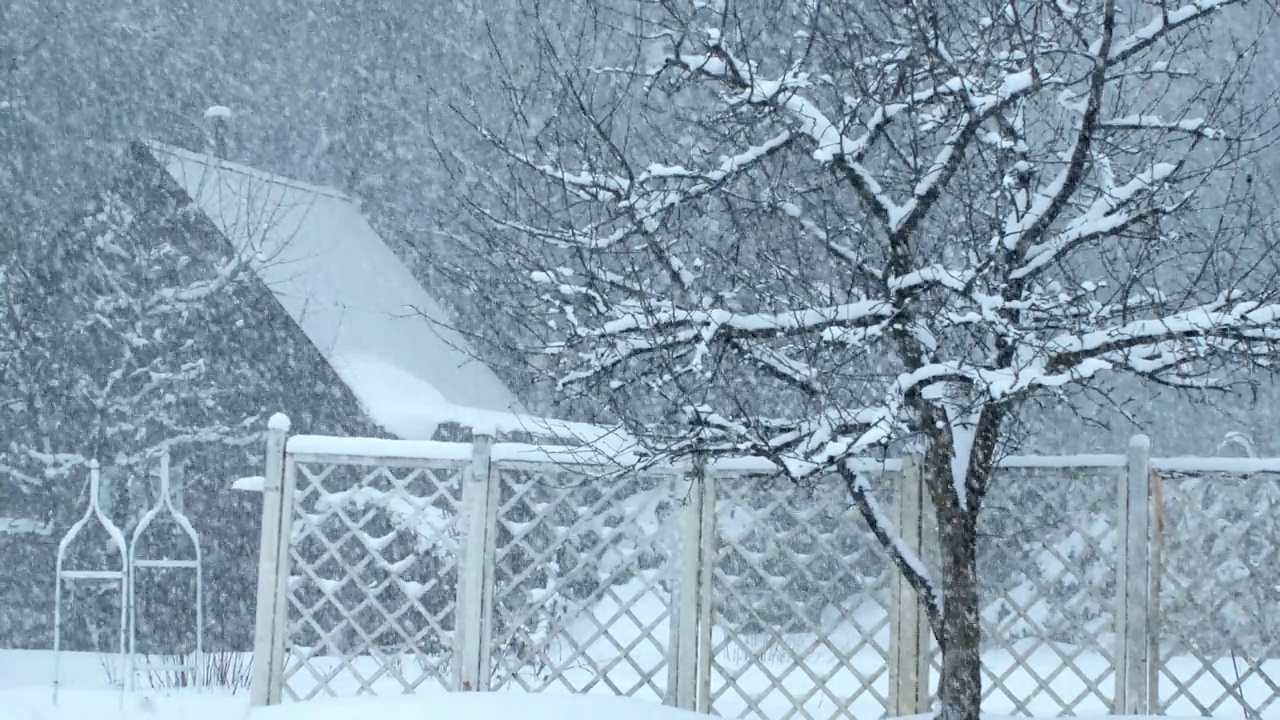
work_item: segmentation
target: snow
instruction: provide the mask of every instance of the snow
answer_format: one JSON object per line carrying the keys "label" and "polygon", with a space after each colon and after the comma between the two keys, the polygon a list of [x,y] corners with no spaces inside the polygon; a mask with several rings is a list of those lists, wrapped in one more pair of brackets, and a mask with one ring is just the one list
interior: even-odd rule
{"label": "snow", "polygon": [[[290,437],[287,444],[288,452],[300,456],[339,458],[344,462],[379,464],[389,459],[404,460],[432,460],[461,463],[470,461],[473,455],[473,446],[467,443],[303,435]],[[564,447],[515,443],[499,443],[492,446],[491,457],[494,461],[517,463],[549,463],[557,465],[590,466],[614,466],[640,464],[639,458],[622,449],[610,451],[605,441],[603,451],[584,447]],[[753,463],[752,467],[764,467]]]}
{"label": "snow", "polygon": [[168,694],[129,694],[121,709],[119,693],[100,691],[67,692],[55,708],[43,692],[25,689],[0,691],[0,702],[8,709],[5,716],[14,720],[81,720],[88,717],[103,720],[274,720],[363,720],[371,716],[391,720],[415,720],[426,717],[436,720],[557,720],[572,718],[584,720],[693,720],[704,716],[634,699],[604,696],[501,693],[423,693],[418,695],[330,699],[249,710],[245,697],[191,692]]}
{"label": "snow", "polygon": [[931,592],[928,601],[931,605],[933,613],[940,615],[943,609],[943,599],[940,585],[933,579],[928,567],[918,553],[908,544],[887,514],[883,511],[871,490],[865,475],[857,474],[854,479],[855,484],[877,526],[884,531],[886,537],[893,546],[893,552],[896,558],[920,578]]}
{"label": "snow", "polygon": [[[473,446],[465,443],[304,435],[290,437],[287,444],[289,452],[296,455],[336,457],[373,464],[389,459],[467,462],[472,458]],[[615,466],[643,462],[641,458],[623,448],[596,450],[579,447],[563,447],[517,443],[495,443],[491,450],[491,458],[499,462]],[[1280,458],[1188,457],[1156,457],[1151,460],[1153,470],[1168,472],[1245,474],[1258,473],[1280,473]],[[1006,456],[999,461],[999,467],[1013,469],[1124,468],[1128,461],[1123,454]],[[752,456],[714,458],[707,468],[725,476],[775,473],[781,469],[768,458]],[[903,464],[896,458],[853,457],[844,461],[845,466],[858,473],[899,472]],[[238,479],[232,486],[239,490],[261,492],[263,477]],[[679,472],[689,469],[686,463],[660,465],[653,470]]]}
{"label": "snow", "polygon": [[[886,319],[893,315],[893,306],[882,300],[862,300],[856,302],[820,307],[804,307],[769,313],[737,313],[721,309],[702,310],[670,309],[647,307],[604,323],[600,331],[603,336],[626,334],[634,331],[675,326],[675,332],[685,332],[686,326],[702,327],[710,336],[722,328],[753,333],[820,327],[834,324]],[[648,349],[637,344],[637,350]]]}
{"label": "snow", "polygon": [[950,461],[953,487],[960,508],[965,509],[969,507],[967,492],[967,482],[969,466],[971,459],[972,449],[976,439],[976,417],[966,416],[950,418],[950,425],[954,454]]}
{"label": "snow", "polygon": [[442,693],[422,696],[327,701],[323,703],[324,713],[317,715],[316,709],[303,705],[293,705],[255,711],[251,717],[262,720],[359,720],[371,716],[390,719],[430,717],[434,720],[560,720],[578,717],[582,720],[693,720],[702,716],[633,699],[597,696],[571,695],[487,693]]}
{"label": "snow", "polygon": [[466,444],[429,441],[410,441],[386,439],[298,435],[288,438],[287,448],[290,453],[296,455],[326,455],[368,458],[371,464],[381,462],[380,458],[415,459],[432,459],[448,461],[468,461],[472,455],[472,447]]}
{"label": "snow", "polygon": [[404,440],[430,441],[441,424],[454,423],[471,428],[478,434],[494,436],[503,433],[528,433],[536,436],[566,439],[608,447],[619,447],[630,444],[626,436],[618,430],[582,423],[535,417],[521,413],[480,409],[453,404],[434,384],[395,365],[365,353],[334,357],[333,365],[371,417],[390,433]]}
{"label": "snow", "polygon": [[[1011,279],[1017,280],[1030,275],[1058,257],[1064,249],[1072,247],[1082,239],[1106,234],[1126,225],[1140,214],[1139,210],[1125,208],[1138,195],[1151,192],[1153,188],[1170,179],[1178,169],[1177,165],[1166,163],[1156,163],[1148,170],[1135,176],[1130,182],[1096,198],[1087,211],[1070,221],[1064,230],[1048,242],[1034,245],[1026,250],[1026,264],[1010,274]],[[1038,214],[1032,219],[1038,219]]]}
{"label": "snow", "polygon": [[[0,650],[0,705],[11,720],[362,720],[367,717],[445,720],[559,720],[566,718],[618,720],[692,720],[701,716],[661,706],[654,700],[616,698],[606,683],[597,683],[588,694],[573,695],[559,686],[538,694],[503,691],[491,693],[447,693],[433,688],[415,695],[324,699],[249,710],[247,693],[230,694],[223,691],[137,692],[124,695],[110,689],[105,666],[117,660],[90,653],[64,653],[63,686],[58,706],[52,706],[50,688],[52,652]],[[751,660],[763,638],[727,639],[722,628],[714,629],[711,643],[717,648],[712,690],[717,696],[713,710],[721,717],[782,718],[794,714],[792,703],[782,692],[765,693],[757,703],[748,700],[777,677],[813,718],[832,718],[834,702],[850,701],[848,717],[880,718],[884,709],[854,674],[861,673],[881,695],[888,691],[883,657],[867,641],[886,645],[890,633],[883,610],[867,602],[822,625],[829,638],[824,645],[811,633],[788,634],[766,652],[763,664]],[[1025,639],[984,653],[984,664],[997,677],[1003,677],[1002,688],[984,702],[986,720],[1000,720],[1025,708],[1037,718],[1056,718],[1062,711],[1051,693],[1033,692],[1038,677],[1051,679],[1056,694],[1069,698],[1084,697],[1074,711],[1077,716],[1109,718],[1109,709],[1101,698],[1085,691],[1080,678],[1072,671],[1056,673],[1064,656],[1071,657],[1085,677],[1102,678],[1103,687],[1112,682],[1107,658],[1095,651],[1066,645],[1035,645]],[[1193,687],[1226,697],[1212,717],[1246,719],[1237,698],[1219,682],[1200,673],[1201,663],[1185,656],[1166,659],[1167,674],[1184,682],[1200,675]],[[1272,693],[1264,678],[1253,674],[1243,682],[1244,699],[1255,709],[1264,705]],[[629,655],[640,668],[650,668],[660,649],[646,641]],[[1201,715],[1189,701],[1178,697],[1163,720]],[[588,655],[618,657],[618,648],[599,636],[589,643]],[[609,678],[624,687],[637,670],[624,661],[609,671]],[[820,687],[802,671],[787,672],[795,654],[816,677],[826,679]],[[1231,657],[1214,664],[1221,678],[1236,678]],[[592,638],[589,621],[568,628],[584,641]],[[569,671],[579,683],[592,679],[589,667],[572,667]],[[1280,660],[1263,661],[1263,672],[1271,678],[1280,673]],[[640,607],[637,618],[647,626],[653,609]],[[665,621],[649,634],[665,638]],[[1264,709],[1261,720],[1273,720],[1275,713]],[[1030,667],[1019,667],[1018,655],[1025,656]],[[607,619],[611,610],[601,608],[599,620]],[[727,685],[728,677],[742,690],[736,692]],[[1165,684],[1161,695],[1168,696],[1172,690]]]}
{"label": "snow", "polygon": [[231,118],[233,114],[230,108],[220,105],[214,105],[205,110],[203,116],[205,120],[216,118]]}
{"label": "snow", "polygon": [[1173,130],[1196,135],[1213,140],[1225,138],[1225,134],[1222,130],[1206,126],[1206,121],[1202,118],[1196,118],[1173,121],[1166,120],[1160,116],[1147,114],[1130,115],[1110,120],[1101,121],[1100,125],[1104,127],[1123,129],[1154,129]]}
{"label": "snow", "polygon": [[240,478],[233,482],[231,486],[233,490],[252,492],[264,492],[266,478],[261,476],[248,477]]}
{"label": "snow", "polygon": [[353,391],[367,413],[389,432],[401,438],[413,440],[431,440],[443,416],[447,415],[450,404],[432,384],[394,365],[366,355],[348,357],[336,357],[332,360],[334,368]]}
{"label": "snow", "polygon": [[[369,225],[354,201],[336,190],[291,181],[247,167],[151,142],[151,153],[238,250],[292,318],[331,364],[345,358],[368,356],[395,370],[397,379],[412,378],[416,387],[431,386],[452,405],[496,411],[519,410],[518,401],[490,369],[477,360],[462,334],[450,327],[450,318]],[[343,377],[349,383],[367,376]],[[377,395],[383,388],[375,387],[366,392]]]}
{"label": "snow", "polygon": [[268,422],[268,429],[276,431],[286,432],[290,431],[291,423],[287,415],[278,412],[272,415]]}
{"label": "snow", "polygon": [[1280,473],[1280,458],[1234,458],[1212,457],[1172,457],[1170,458],[1152,458],[1151,465],[1153,470],[1166,472],[1193,473],[1217,472],[1231,474],[1272,473]]}
{"label": "snow", "polygon": [[1113,64],[1123,56],[1127,56],[1136,50],[1149,44],[1151,40],[1173,28],[1186,25],[1199,18],[1232,4],[1233,0],[1195,0],[1176,9],[1170,10],[1165,13],[1156,12],[1153,19],[1146,25],[1113,45],[1109,58]]}
{"label": "snow", "polygon": [[53,521],[42,522],[37,520],[26,518],[0,517],[0,535],[7,534],[11,535],[30,534],[48,537],[52,534],[53,526]]}
{"label": "snow", "polygon": [[1066,354],[1096,351],[1113,344],[1132,347],[1147,344],[1153,345],[1164,339],[1199,333],[1223,335],[1233,330],[1246,337],[1251,336],[1261,339],[1280,339],[1280,329],[1273,327],[1280,319],[1280,305],[1259,305],[1253,302],[1242,302],[1228,308],[1226,298],[1220,300],[1160,318],[1135,320],[1124,324],[1079,334],[1064,334],[1049,340],[1045,345],[1050,352]]}

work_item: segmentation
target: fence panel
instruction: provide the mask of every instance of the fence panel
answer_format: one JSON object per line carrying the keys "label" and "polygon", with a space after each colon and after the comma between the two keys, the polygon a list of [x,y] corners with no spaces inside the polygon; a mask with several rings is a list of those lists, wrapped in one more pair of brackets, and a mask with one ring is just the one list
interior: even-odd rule
{"label": "fence panel", "polygon": [[453,653],[460,544],[463,540],[460,512],[466,461],[424,461],[403,466],[388,459],[372,464],[350,464],[337,459],[287,457],[286,483],[293,482],[292,531],[288,541],[291,572],[287,592],[286,655],[282,672],[283,699],[302,700],[319,696],[402,693],[430,687],[445,688],[453,686]]}
{"label": "fence panel", "polygon": [[672,621],[678,587],[680,547],[676,475],[646,474],[600,480],[592,469],[547,465],[540,467],[498,463],[499,485],[494,581],[491,688],[582,693],[602,692],[664,702],[668,697],[668,667],[673,654]]}
{"label": "fence panel", "polygon": [[[709,709],[723,717],[777,720],[884,716],[889,700],[891,567],[840,482],[832,478],[805,485],[778,478],[751,476],[717,479],[716,544],[712,581],[711,667]],[[888,507],[891,493],[885,488],[882,501]]]}
{"label": "fence panel", "polygon": [[[1120,468],[1003,468],[991,486],[980,523],[979,572],[982,626],[983,711],[992,714],[1044,717],[1110,714],[1114,698],[1117,491]],[[935,690],[940,665],[935,643],[930,682]]]}
{"label": "fence panel", "polygon": [[1262,473],[1163,472],[1158,476],[1155,496],[1160,502],[1157,523],[1160,531],[1158,713],[1174,715],[1230,716],[1252,718],[1271,716],[1280,708],[1280,614],[1276,610],[1280,592],[1277,546],[1280,541],[1280,474]]}

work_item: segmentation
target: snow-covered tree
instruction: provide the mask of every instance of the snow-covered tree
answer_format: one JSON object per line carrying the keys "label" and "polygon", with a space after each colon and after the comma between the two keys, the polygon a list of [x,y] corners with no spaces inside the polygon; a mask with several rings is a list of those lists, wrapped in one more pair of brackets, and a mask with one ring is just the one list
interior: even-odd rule
{"label": "snow-covered tree", "polygon": [[[481,115],[474,123],[512,162],[484,179],[494,199],[473,203],[496,262],[525,280],[506,295],[528,319],[528,294],[538,286],[530,330],[543,340],[561,391],[600,404],[645,442],[653,460],[763,455],[795,482],[838,477],[893,561],[918,593],[943,654],[939,699],[945,720],[977,720],[981,694],[977,565],[978,518],[1000,457],[1016,447],[1039,410],[1126,377],[1198,391],[1228,386],[1237,368],[1267,365],[1280,343],[1280,249],[1251,172],[1255,155],[1274,140],[1264,125],[1273,103],[1246,92],[1257,45],[1205,33],[1236,0],[1155,3],[1118,0],[834,3],[731,0],[662,0],[616,15],[603,8],[576,24],[543,17],[544,56],[531,72],[545,105],[511,73],[514,110],[502,126]],[[899,537],[848,458],[883,452],[919,452],[935,517],[941,568],[930,568]]]}

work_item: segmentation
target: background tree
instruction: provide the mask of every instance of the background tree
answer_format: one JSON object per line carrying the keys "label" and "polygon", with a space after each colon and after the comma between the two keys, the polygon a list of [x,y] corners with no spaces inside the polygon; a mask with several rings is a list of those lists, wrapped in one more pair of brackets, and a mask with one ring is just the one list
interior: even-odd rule
{"label": "background tree", "polygon": [[[156,242],[181,222],[183,200],[157,193],[148,198],[168,207],[140,206],[138,198],[111,191],[101,194],[92,211],[60,236],[50,251],[60,260],[40,267],[19,284],[19,320],[30,359],[43,354],[31,375],[39,380],[34,393],[44,402],[86,422],[79,442],[55,458],[35,444],[27,450],[28,459],[59,466],[59,472],[81,471],[89,458],[102,458],[105,474],[131,475],[139,468],[154,463],[159,452],[188,444],[214,442],[242,443],[256,438],[261,430],[237,423],[227,426],[221,396],[232,391],[208,382],[211,348],[203,345],[194,329],[213,325],[220,306],[230,301],[231,290],[243,279],[246,259],[228,244],[217,262],[199,262],[177,242]],[[76,352],[64,352],[69,339]]]}
{"label": "background tree", "polygon": [[[1267,364],[1280,340],[1280,279],[1273,215],[1252,179],[1255,156],[1274,142],[1272,98],[1245,93],[1258,44],[1214,41],[1208,30],[1234,2],[1201,0],[1183,5],[1094,0],[1078,3],[896,3],[685,2],[664,0],[627,15],[594,3],[578,23],[543,23],[540,62],[507,74],[516,101],[521,87],[556,88],[549,103],[515,102],[502,123],[470,112],[478,130],[511,160],[502,171],[480,178],[461,152],[444,150],[473,181],[474,212],[488,230],[481,248],[509,280],[504,298],[527,316],[525,332],[543,342],[560,389],[632,429],[654,460],[752,454],[766,457],[797,483],[838,477],[893,561],[918,592],[943,654],[939,701],[946,720],[977,720],[981,694],[977,560],[978,519],[998,461],[1027,439],[1026,428],[1050,406],[1088,393],[1114,400],[1124,378],[1200,391],[1231,387],[1243,368]],[[929,568],[900,539],[847,459],[888,451],[919,451],[937,525],[941,568]],[[527,317],[532,295],[541,314]]]}
{"label": "background tree", "polygon": [[[11,505],[28,517],[56,519],[59,527],[84,507],[88,462],[94,458],[102,464],[106,507],[126,533],[155,501],[155,472],[160,452],[173,452],[175,477],[207,482],[200,456],[210,446],[222,447],[222,468],[246,464],[246,451],[256,450],[262,431],[256,412],[241,412],[233,394],[253,385],[228,383],[216,370],[228,353],[219,350],[217,328],[233,326],[237,292],[248,278],[243,253],[227,244],[195,248],[188,200],[157,185],[136,167],[124,162],[118,185],[100,193],[85,213],[41,247],[44,259],[22,258],[12,280],[11,325],[21,341],[5,397],[16,406],[0,459],[25,490],[29,502]],[[93,639],[116,622],[110,608],[116,597],[107,587],[82,588],[84,611],[74,616],[85,623],[76,639]],[[184,579],[168,589],[174,596],[166,607],[182,612],[189,589]],[[96,547],[77,561],[98,564],[110,557],[110,547]],[[189,621],[183,620],[160,632],[185,637]],[[170,648],[180,645],[167,636],[160,646]],[[170,548],[150,547],[142,552],[168,552]]]}

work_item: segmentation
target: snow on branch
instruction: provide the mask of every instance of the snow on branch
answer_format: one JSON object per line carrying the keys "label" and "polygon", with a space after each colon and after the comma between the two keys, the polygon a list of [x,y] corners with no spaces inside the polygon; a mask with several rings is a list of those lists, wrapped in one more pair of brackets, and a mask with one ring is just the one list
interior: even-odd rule
{"label": "snow on branch", "polygon": [[1120,325],[1100,328],[1086,333],[1060,335],[1047,342],[1046,349],[1053,355],[1048,367],[1061,368],[1078,364],[1093,358],[1118,358],[1123,353],[1142,348],[1155,348],[1170,341],[1203,339],[1226,341],[1230,343],[1246,342],[1274,343],[1280,341],[1280,304],[1261,304],[1256,301],[1234,301],[1225,297],[1214,302],[1159,318],[1133,321]]}
{"label": "snow on branch", "polygon": [[550,242],[595,250],[608,249],[640,231],[652,233],[657,231],[665,214],[676,207],[711,193],[736,176],[750,171],[770,156],[790,145],[795,138],[790,131],[783,131],[734,155],[723,157],[713,168],[699,169],[653,162],[633,178],[584,170],[571,171],[548,163],[538,162],[524,154],[510,149],[490,133],[482,132],[495,146],[524,166],[565,187],[582,199],[608,202],[628,217],[630,222],[608,231],[617,222],[611,221],[588,228],[565,231],[524,226],[519,229]]}
{"label": "snow on branch", "polygon": [[[896,234],[916,223],[928,211],[963,159],[964,151],[982,124],[1017,100],[1059,80],[1051,76],[1043,77],[1030,68],[1008,73],[993,86],[981,77],[957,76],[909,96],[908,101],[875,107],[864,134],[852,139],[801,91],[813,87],[809,74],[794,70],[775,80],[761,79],[720,44],[713,44],[706,54],[676,53],[667,60],[666,66],[717,79],[739,90],[736,102],[775,107],[786,112],[797,124],[799,132],[813,141],[813,159],[825,164],[834,164],[845,173],[851,184],[889,234]],[[950,97],[963,104],[961,117],[902,205],[897,204],[871,171],[861,162],[893,118],[907,114],[918,107]]]}
{"label": "snow on branch", "polygon": [[1049,241],[1028,246],[1024,251],[1025,263],[1008,274],[1011,280],[1021,280],[1062,256],[1066,251],[1082,242],[1114,234],[1138,221],[1156,214],[1174,212],[1177,206],[1167,209],[1162,207],[1132,208],[1133,203],[1141,197],[1148,195],[1174,177],[1179,165],[1171,163],[1157,163],[1125,184],[1100,195],[1090,205],[1087,210],[1066,223],[1065,227]]}
{"label": "snow on branch", "polygon": [[1130,115],[1124,117],[1105,120],[1099,122],[1099,127],[1109,129],[1135,130],[1158,130],[1183,133],[1204,138],[1210,140],[1226,140],[1230,139],[1225,131],[1211,126],[1202,118],[1178,120],[1174,121],[1166,120],[1157,115]]}
{"label": "snow on branch", "polygon": [[1194,25],[1212,14],[1232,5],[1243,4],[1245,0],[1197,0],[1172,10],[1164,9],[1152,12],[1154,18],[1146,25],[1127,36],[1113,43],[1107,56],[1107,66],[1113,66],[1122,63],[1153,46],[1177,30]]}

